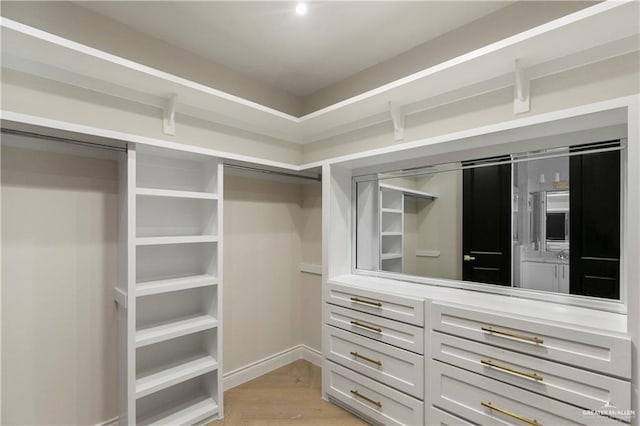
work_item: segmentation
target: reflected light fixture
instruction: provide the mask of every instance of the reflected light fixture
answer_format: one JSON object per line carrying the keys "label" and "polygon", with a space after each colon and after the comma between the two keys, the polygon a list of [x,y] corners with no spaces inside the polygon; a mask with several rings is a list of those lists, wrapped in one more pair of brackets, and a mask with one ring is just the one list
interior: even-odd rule
{"label": "reflected light fixture", "polygon": [[308,8],[306,4],[302,2],[298,2],[295,9],[296,14],[300,16],[306,15]]}

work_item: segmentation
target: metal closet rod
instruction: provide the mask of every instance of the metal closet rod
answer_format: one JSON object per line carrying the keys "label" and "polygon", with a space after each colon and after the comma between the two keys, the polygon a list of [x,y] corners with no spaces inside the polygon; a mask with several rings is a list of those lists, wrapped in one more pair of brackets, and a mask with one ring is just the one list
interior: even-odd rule
{"label": "metal closet rod", "polygon": [[[78,145],[121,152],[127,152],[127,148],[114,146],[92,142],[81,141],[60,137],[38,134],[38,133],[2,128],[0,131],[3,133],[21,136],[30,137]],[[230,164],[225,164],[225,167],[241,170],[261,173],[288,177],[292,178],[312,180],[314,181],[321,182],[321,176],[310,176],[284,172]]]}
{"label": "metal closet rod", "polygon": [[81,141],[60,137],[39,134],[37,133],[22,131],[10,129],[2,128],[0,131],[3,133],[21,136],[31,137],[41,139],[49,140],[57,142],[67,143],[71,144],[100,149],[103,149],[121,152],[127,152],[127,147],[120,147],[103,144],[92,142]]}
{"label": "metal closet rod", "polygon": [[235,169],[253,172],[289,177],[294,178],[311,180],[321,182],[322,180],[321,176],[313,176],[299,175],[294,173],[290,173],[278,171],[257,168],[245,166],[236,165],[232,164],[224,164],[225,167]]}

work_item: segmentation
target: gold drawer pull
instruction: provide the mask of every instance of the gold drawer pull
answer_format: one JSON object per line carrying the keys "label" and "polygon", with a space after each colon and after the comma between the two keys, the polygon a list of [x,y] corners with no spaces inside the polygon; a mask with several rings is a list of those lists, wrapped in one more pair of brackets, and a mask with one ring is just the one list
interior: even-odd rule
{"label": "gold drawer pull", "polygon": [[377,406],[378,408],[382,408],[382,404],[380,401],[376,401],[361,394],[356,390],[351,390],[350,392],[355,396],[360,398],[372,404]]}
{"label": "gold drawer pull", "polygon": [[355,303],[365,304],[368,305],[375,306],[379,308],[382,308],[382,303],[380,302],[367,300],[358,298],[359,297],[351,297],[350,300]]}
{"label": "gold drawer pull", "polygon": [[534,343],[537,344],[543,344],[543,339],[533,336],[528,336],[501,330],[498,330],[488,326],[483,326],[485,327],[481,327],[481,330],[488,333],[509,337],[516,339]]}
{"label": "gold drawer pull", "polygon": [[378,333],[382,333],[382,329],[381,328],[368,325],[360,323],[360,322],[353,320],[349,322],[354,326],[361,328],[362,328],[368,331],[372,331]]}
{"label": "gold drawer pull", "polygon": [[351,355],[357,358],[359,358],[369,362],[377,365],[380,367],[382,366],[382,362],[377,360],[375,360],[360,354],[357,352],[350,352]]}
{"label": "gold drawer pull", "polygon": [[481,360],[480,362],[484,365],[498,369],[506,371],[511,373],[529,378],[538,381],[543,381],[543,377],[534,373],[532,373],[505,366],[500,365],[493,362],[489,360]]}
{"label": "gold drawer pull", "polygon": [[510,417],[532,426],[543,426],[536,420],[531,420],[518,414],[509,411],[495,406],[490,402],[481,402],[481,405],[485,407]]}

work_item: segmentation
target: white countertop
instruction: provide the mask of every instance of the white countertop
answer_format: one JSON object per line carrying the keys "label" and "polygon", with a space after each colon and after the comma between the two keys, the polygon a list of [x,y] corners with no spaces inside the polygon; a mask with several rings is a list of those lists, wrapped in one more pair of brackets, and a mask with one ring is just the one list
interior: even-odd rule
{"label": "white countertop", "polygon": [[442,302],[489,311],[500,314],[517,315],[526,319],[533,319],[539,322],[554,324],[560,323],[583,329],[587,331],[612,333],[623,336],[627,336],[627,315],[599,310],[581,307],[528,299],[507,295],[502,295],[464,289],[414,283],[379,277],[349,274],[331,278],[327,281],[332,283],[367,289],[387,294],[422,298],[437,302]]}

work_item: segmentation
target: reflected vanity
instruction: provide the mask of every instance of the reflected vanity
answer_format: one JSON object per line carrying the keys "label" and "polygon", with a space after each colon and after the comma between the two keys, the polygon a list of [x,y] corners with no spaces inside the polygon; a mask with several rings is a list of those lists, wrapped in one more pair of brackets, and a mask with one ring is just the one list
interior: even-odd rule
{"label": "reflected vanity", "polygon": [[592,144],[550,149],[456,162],[356,178],[356,259],[357,269],[496,285],[557,293],[620,300],[621,151],[625,148],[618,140]]}

